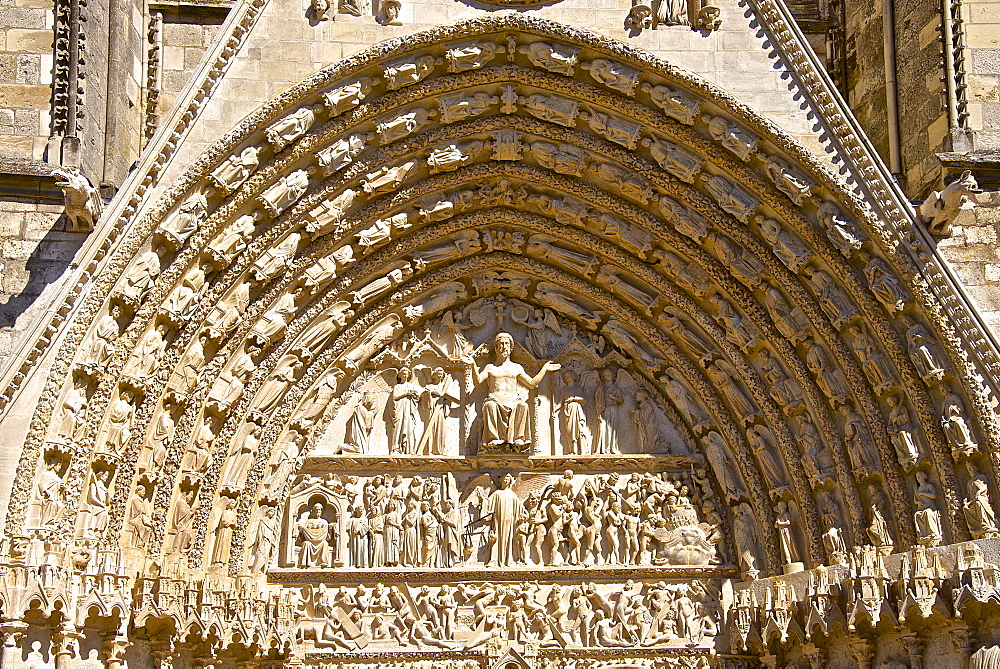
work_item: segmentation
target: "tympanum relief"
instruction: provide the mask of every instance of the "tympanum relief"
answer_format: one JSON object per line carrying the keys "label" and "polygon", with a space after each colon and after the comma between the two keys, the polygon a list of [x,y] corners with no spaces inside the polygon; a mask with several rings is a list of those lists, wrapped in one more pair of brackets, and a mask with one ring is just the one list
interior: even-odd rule
{"label": "tympanum relief", "polygon": [[[424,329],[407,333],[398,344],[375,355],[345,392],[313,454],[318,455],[359,455],[458,456],[492,453],[555,456],[587,456],[649,453],[684,454],[689,450],[668,417],[661,395],[645,379],[629,370],[629,360],[615,349],[615,338],[632,336],[605,328],[608,341],[557,315],[558,302],[551,307],[534,306],[515,298],[494,296],[479,299],[425,322]],[[416,318],[424,311],[439,312],[438,297],[445,290],[442,306],[468,294],[463,283],[452,287],[439,288],[416,307],[408,307]],[[479,278],[490,293],[499,281],[509,291],[520,291],[515,281],[487,275]]]}

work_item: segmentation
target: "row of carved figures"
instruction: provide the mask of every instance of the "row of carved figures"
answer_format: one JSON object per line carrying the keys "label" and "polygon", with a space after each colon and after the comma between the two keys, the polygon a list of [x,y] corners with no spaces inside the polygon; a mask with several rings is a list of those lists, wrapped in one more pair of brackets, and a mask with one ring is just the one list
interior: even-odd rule
{"label": "row of carved figures", "polygon": [[[662,474],[579,476],[568,470],[561,477],[530,476],[532,489],[521,497],[512,488],[514,477],[503,475],[497,490],[480,476],[468,485],[458,501],[435,479],[376,476],[368,478],[334,476],[321,481],[308,476],[292,487],[291,496],[308,495],[308,499],[288,522],[294,523],[293,536],[298,549],[294,562],[298,567],[350,567],[359,568],[406,567],[437,568],[484,562],[494,566],[534,565],[543,566],[702,564],[717,563],[717,515],[711,502],[701,501],[699,510],[690,500],[694,493],[687,485]],[[699,487],[709,487],[701,470],[695,480]],[[276,522],[267,520],[267,533],[276,534]],[[262,554],[263,543],[257,541],[253,553]],[[216,528],[216,534],[229,529],[224,526]]]}
{"label": "row of carved figures", "polygon": [[629,581],[623,585],[601,586],[591,583],[564,585],[467,583],[436,586],[383,585],[331,588],[323,586],[311,587],[309,607],[296,589],[289,591],[299,615],[297,633],[300,642],[312,641],[315,647],[347,651],[359,650],[369,643],[405,648],[471,649],[500,641],[537,644],[541,648],[592,647],[625,648],[677,643],[696,647],[718,634],[718,595],[711,584],[695,581],[676,583],[645,583]]}

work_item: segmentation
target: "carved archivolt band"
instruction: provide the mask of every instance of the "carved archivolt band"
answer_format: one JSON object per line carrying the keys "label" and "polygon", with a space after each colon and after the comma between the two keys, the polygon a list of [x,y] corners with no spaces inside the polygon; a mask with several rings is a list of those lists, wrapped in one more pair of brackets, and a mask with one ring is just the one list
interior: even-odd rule
{"label": "carved archivolt band", "polygon": [[[925,315],[923,295],[905,274],[872,213],[829,172],[776,129],[720,92],[649,58],[549,24],[505,17],[498,26],[485,21],[392,44],[313,75],[221,140],[141,219],[92,285],[33,419],[8,517],[7,534],[17,546],[72,537],[83,548],[123,546],[194,569],[231,577],[261,569],[250,554],[263,522],[295,523],[289,500],[322,465],[323,434],[345,434],[343,409],[391,369],[381,397],[419,385],[401,371],[409,346],[452,314],[501,301],[511,309],[490,312],[541,329],[528,365],[548,360],[543,328],[566,330],[564,360],[595,360],[588,372],[620,372],[651,403],[627,400],[675,431],[671,454],[627,453],[616,466],[667,471],[679,456],[691,470],[682,486],[705,485],[691,498],[721,526],[720,561],[747,574],[843,563],[852,547],[911,548],[998,534],[992,514],[995,466],[981,446],[994,445],[993,416],[977,414],[978,396],[950,329]],[[394,463],[443,476],[435,458],[408,460],[390,450],[384,461],[330,455],[370,472]],[[470,364],[454,355],[447,372],[463,383],[464,411],[483,411]],[[565,452],[534,453],[596,476],[616,471],[607,460]],[[330,522],[303,500],[303,533]],[[455,417],[464,447],[475,441],[471,419]],[[484,339],[469,346],[481,368],[489,353]],[[525,420],[539,433],[541,392]],[[468,450],[440,459],[452,474]],[[538,461],[528,457],[518,471],[533,471]]]}

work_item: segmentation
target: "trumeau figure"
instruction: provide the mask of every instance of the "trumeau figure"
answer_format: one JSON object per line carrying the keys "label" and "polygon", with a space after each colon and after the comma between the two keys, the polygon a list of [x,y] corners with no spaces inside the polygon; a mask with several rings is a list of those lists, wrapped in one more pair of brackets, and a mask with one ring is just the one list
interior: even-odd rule
{"label": "trumeau figure", "polygon": [[239,154],[232,154],[225,162],[212,172],[209,178],[213,185],[223,193],[227,195],[238,189],[253,173],[259,165],[262,147],[255,145],[245,147]]}
{"label": "trumeau figure", "polygon": [[605,59],[598,58],[588,62],[581,63],[581,68],[588,71],[593,79],[612,89],[629,96],[634,94],[639,78],[640,72],[634,68],[621,63]]}
{"label": "trumeau figure", "polygon": [[929,479],[928,473],[923,470],[918,470],[915,475],[916,481],[915,502],[917,509],[914,515],[914,520],[918,536],[918,541],[920,545],[931,547],[939,545],[943,538],[940,514],[937,508],[937,488]]}
{"label": "trumeau figure", "polygon": [[891,314],[903,310],[909,302],[909,297],[885,261],[878,257],[872,257],[868,262],[865,268],[865,273],[868,280],[870,290]]}
{"label": "trumeau figure", "polygon": [[178,248],[193,234],[197,231],[208,215],[208,197],[214,193],[214,189],[206,188],[192,194],[185,202],[157,227],[156,232],[172,250]]}
{"label": "trumeau figure", "polygon": [[673,143],[652,135],[642,139],[642,144],[649,148],[651,156],[665,170],[680,180],[690,184],[694,182],[696,176],[700,171],[704,161],[701,157]]}
{"label": "trumeau figure", "polygon": [[397,140],[408,136],[420,130],[433,122],[433,118],[438,115],[436,109],[423,107],[417,107],[379,122],[376,126],[376,132],[382,145],[386,145]]}
{"label": "trumeau figure", "polygon": [[412,380],[412,371],[407,367],[403,367],[397,374],[396,382],[392,389],[392,417],[391,452],[409,455],[417,455],[421,425],[419,413],[419,402],[424,390]]}
{"label": "trumeau figure", "polygon": [[487,384],[488,395],[483,405],[483,423],[482,446],[489,448],[511,448],[523,451],[531,442],[529,420],[529,406],[522,395],[521,386],[530,390],[536,388],[547,372],[558,370],[560,365],[553,362],[546,362],[534,377],[529,377],[522,366],[510,359],[513,348],[513,337],[506,333],[500,333],[495,338],[493,347],[496,355],[496,363],[489,363],[480,371],[470,354],[463,358],[466,365],[470,366],[473,380],[476,385]]}
{"label": "trumeau figure", "polygon": [[944,397],[941,403],[941,425],[951,447],[953,456],[956,460],[961,457],[968,457],[978,451],[978,447],[973,438],[965,417],[964,405],[961,398],[947,385],[943,385],[942,389],[944,393]]}
{"label": "trumeau figure", "polygon": [[702,118],[707,124],[708,133],[714,140],[719,142],[727,149],[736,155],[745,162],[749,162],[756,153],[758,142],[757,138],[744,131],[735,124],[728,121],[722,117],[703,116]]}
{"label": "trumeau figure", "polygon": [[430,75],[441,60],[430,55],[425,55],[412,60],[402,60],[387,64],[383,72],[387,90],[394,90],[418,83]]}
{"label": "trumeau figure", "polygon": [[288,145],[305,135],[315,122],[318,116],[324,109],[324,105],[318,105],[304,106],[273,124],[264,131],[265,136],[274,149],[275,153],[279,152]]}
{"label": "trumeau figure", "polygon": [[700,102],[680,91],[663,85],[652,85],[644,81],[640,86],[641,90],[649,94],[653,103],[662,108],[665,114],[686,125],[692,125],[698,120],[700,109]]}
{"label": "trumeau figure", "polygon": [[534,42],[530,44],[517,47],[518,52],[525,54],[530,62],[536,66],[558,74],[574,76],[578,62],[579,49],[561,44],[553,44],[545,42]]}
{"label": "trumeau figure", "polygon": [[825,231],[828,238],[835,248],[846,258],[850,258],[863,246],[865,239],[864,233],[851,221],[843,217],[839,208],[833,203],[824,201],[820,203],[817,214],[820,225]]}
{"label": "trumeau figure", "polygon": [[966,467],[970,478],[966,487],[966,497],[962,506],[970,532],[975,539],[997,536],[1000,532],[997,527],[995,511],[990,500],[989,489],[989,480],[986,474],[981,472],[972,460],[967,460]]}
{"label": "trumeau figure", "polygon": [[902,324],[908,328],[906,334],[909,354],[925,384],[932,385],[936,382],[943,380],[946,374],[945,366],[936,341],[925,326],[918,322],[908,315],[902,315]]}

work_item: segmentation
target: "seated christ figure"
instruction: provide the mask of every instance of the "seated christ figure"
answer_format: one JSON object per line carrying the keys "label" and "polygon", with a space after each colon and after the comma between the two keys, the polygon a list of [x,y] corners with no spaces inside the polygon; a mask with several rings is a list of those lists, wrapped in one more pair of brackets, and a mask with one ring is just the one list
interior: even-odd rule
{"label": "seated christ figure", "polygon": [[529,407],[520,390],[520,385],[532,390],[539,384],[547,372],[558,370],[561,365],[547,361],[534,377],[529,377],[522,366],[510,359],[514,341],[510,334],[500,332],[494,340],[495,362],[488,364],[480,371],[470,356],[464,360],[471,366],[473,379],[477,386],[486,383],[488,394],[483,406],[483,424],[482,445],[492,449],[511,445],[519,450],[530,444],[529,427]]}

